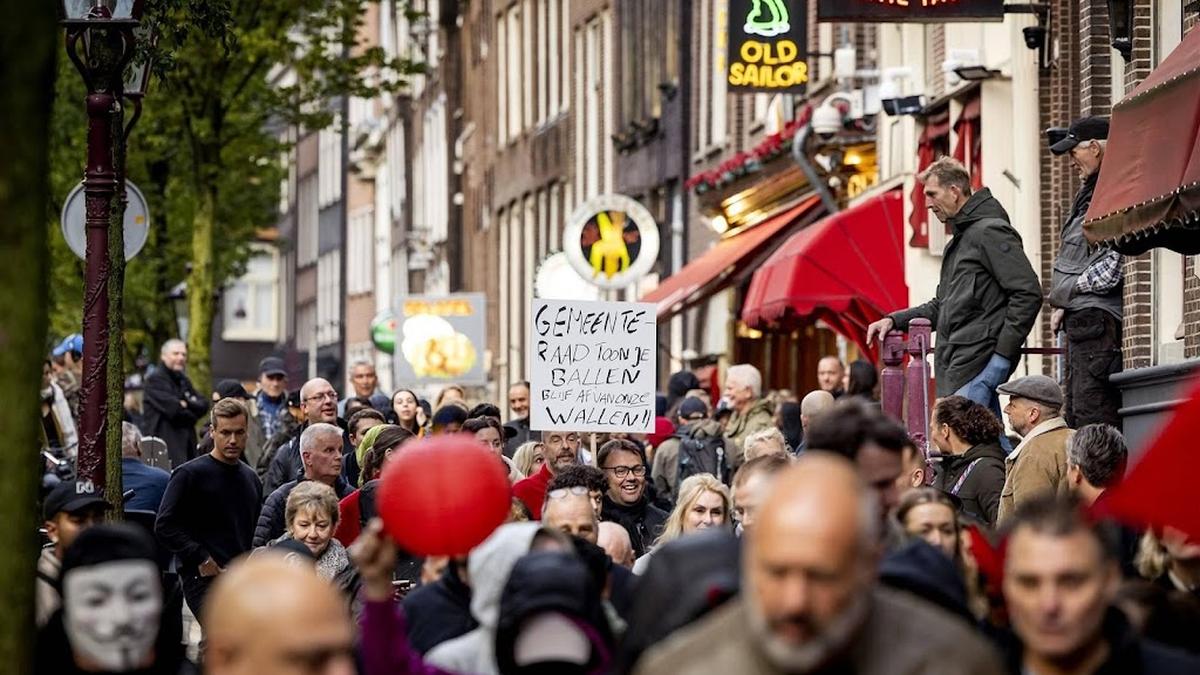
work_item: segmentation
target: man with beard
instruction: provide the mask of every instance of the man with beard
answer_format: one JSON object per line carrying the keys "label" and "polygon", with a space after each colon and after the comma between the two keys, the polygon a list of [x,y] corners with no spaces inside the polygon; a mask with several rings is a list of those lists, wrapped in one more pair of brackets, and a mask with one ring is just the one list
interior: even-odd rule
{"label": "man with beard", "polygon": [[528,382],[521,381],[512,385],[508,392],[509,401],[512,417],[505,426],[517,432],[507,440],[504,453],[509,459],[521,445],[531,440],[530,419],[530,388]]}
{"label": "man with beard", "polygon": [[634,672],[643,675],[666,673],[768,675],[787,673],[854,673],[861,675],[940,673],[955,672],[989,675],[1003,672],[1000,662],[988,644],[959,619],[909,596],[875,586],[878,556],[878,499],[859,479],[853,465],[843,458],[811,451],[778,477],[758,516],[755,530],[743,539],[742,593],[697,623],[683,629],[645,654]]}
{"label": "man with beard", "polygon": [[533,519],[537,520],[541,519],[541,511],[550,481],[561,469],[578,463],[578,451],[579,437],[577,433],[554,430],[541,432],[545,461],[539,471],[533,475],[516,483],[513,487],[513,493],[528,509]]}
{"label": "man with beard", "polygon": [[634,442],[616,438],[604,444],[598,452],[598,463],[608,479],[608,490],[603,499],[601,519],[622,525],[629,533],[636,557],[641,557],[661,533],[669,514],[652,505],[645,496],[647,467],[644,451]]}
{"label": "man with beard", "polygon": [[209,405],[204,396],[198,393],[185,373],[188,355],[186,343],[177,339],[167,340],[161,348],[161,363],[156,367],[150,369],[145,379],[144,398],[144,422],[146,435],[160,438],[166,443],[172,467],[176,467],[197,456],[196,422],[208,411]]}
{"label": "man with beard", "polygon": [[[305,383],[299,392],[305,427],[318,423],[338,425],[338,401],[336,392],[330,383],[322,378],[314,378]],[[300,434],[279,448],[271,460],[263,481],[263,494],[269,496],[280,486],[299,477],[302,467],[300,448]]]}

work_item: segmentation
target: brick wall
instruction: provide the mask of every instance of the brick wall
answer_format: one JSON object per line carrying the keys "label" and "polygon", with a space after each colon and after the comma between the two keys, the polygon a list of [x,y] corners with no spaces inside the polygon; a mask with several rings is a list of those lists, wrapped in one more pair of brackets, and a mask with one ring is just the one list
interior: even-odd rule
{"label": "brick wall", "polygon": [[[1153,278],[1152,252],[1143,255],[1127,258],[1125,265],[1125,302],[1123,348],[1124,352],[1124,365],[1126,369],[1149,366],[1153,364]],[[1136,0],[1133,31],[1133,48],[1131,58],[1126,66],[1124,87],[1126,92],[1130,91],[1149,74],[1153,66],[1153,11],[1151,0]]]}
{"label": "brick wall", "polygon": [[1110,55],[1111,51],[1109,33],[1109,13],[1106,1],[1094,0],[1083,0],[1079,5],[1080,41],[1080,109],[1082,115],[1106,115],[1110,112],[1112,101],[1111,80],[1112,68]]}

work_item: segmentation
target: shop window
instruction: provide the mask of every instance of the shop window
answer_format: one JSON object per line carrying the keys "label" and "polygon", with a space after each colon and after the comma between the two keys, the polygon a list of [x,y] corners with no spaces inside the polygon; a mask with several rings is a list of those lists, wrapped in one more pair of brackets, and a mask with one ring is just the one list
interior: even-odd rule
{"label": "shop window", "polygon": [[278,324],[279,304],[278,299],[279,257],[274,247],[256,247],[248,262],[245,273],[225,289],[222,303],[223,317],[222,340],[229,341],[275,342],[278,338]]}

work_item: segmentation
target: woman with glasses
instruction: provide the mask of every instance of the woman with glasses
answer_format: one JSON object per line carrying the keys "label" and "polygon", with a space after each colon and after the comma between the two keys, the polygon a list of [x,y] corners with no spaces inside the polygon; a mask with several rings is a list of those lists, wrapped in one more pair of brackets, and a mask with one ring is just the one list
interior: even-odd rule
{"label": "woman with glasses", "polygon": [[491,452],[495,453],[498,458],[504,465],[511,485],[524,479],[525,475],[518,471],[514,463],[503,454],[505,439],[504,429],[497,418],[489,416],[482,416],[466,420],[461,428],[463,432],[471,435]]}
{"label": "woman with glasses", "polygon": [[601,520],[615,522],[623,526],[629,532],[635,555],[640,557],[661,533],[668,516],[666,512],[652,505],[646,497],[647,469],[646,457],[641,446],[631,441],[618,439],[609,441],[599,448],[598,465],[604,472],[608,481],[608,489],[603,499]]}
{"label": "woman with glasses", "polygon": [[685,479],[680,486],[679,497],[674,508],[668,518],[662,533],[649,551],[634,562],[633,573],[639,575],[644,572],[655,550],[660,546],[690,533],[712,528],[728,527],[731,523],[732,500],[728,487],[710,474],[696,474]]}

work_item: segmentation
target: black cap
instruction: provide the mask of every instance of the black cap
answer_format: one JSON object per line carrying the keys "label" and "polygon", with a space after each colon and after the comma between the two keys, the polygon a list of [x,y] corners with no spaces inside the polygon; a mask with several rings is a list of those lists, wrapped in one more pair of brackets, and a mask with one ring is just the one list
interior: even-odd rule
{"label": "black cap", "polygon": [[287,372],[285,368],[283,360],[277,357],[266,357],[260,361],[259,368],[260,375],[279,375],[286,376]]}
{"label": "black cap", "polygon": [[702,400],[695,397],[686,397],[680,404],[678,410],[678,417],[686,421],[695,417],[702,418],[707,417],[708,411],[708,405]]}
{"label": "black cap", "polygon": [[233,398],[247,400],[252,398],[241,383],[233,379],[223,379],[215,387],[215,392],[222,398]]}
{"label": "black cap", "polygon": [[1049,147],[1053,153],[1058,155],[1065,154],[1081,142],[1093,140],[1107,140],[1109,133],[1109,118],[1094,116],[1079,119],[1071,123],[1066,135]]}
{"label": "black cap", "polygon": [[50,520],[60,513],[77,513],[92,508],[106,509],[111,508],[100,493],[82,491],[75,481],[63,481],[54,487],[46,497],[43,504],[43,520]]}

